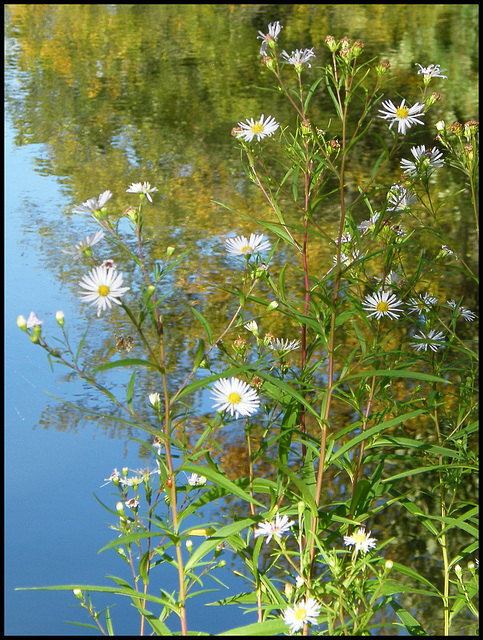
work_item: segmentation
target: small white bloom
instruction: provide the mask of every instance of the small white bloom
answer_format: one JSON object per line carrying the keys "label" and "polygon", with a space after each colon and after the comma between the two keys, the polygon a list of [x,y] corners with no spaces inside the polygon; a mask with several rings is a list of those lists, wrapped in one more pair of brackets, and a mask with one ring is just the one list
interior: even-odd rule
{"label": "small white bloom", "polygon": [[237,133],[237,138],[241,138],[247,142],[251,142],[256,135],[258,141],[267,136],[272,136],[274,132],[278,129],[279,125],[272,116],[266,117],[262,114],[258,120],[256,121],[252,118],[246,120],[246,122],[239,122],[238,126],[244,130]]}
{"label": "small white bloom", "polygon": [[441,70],[439,64],[435,65],[431,64],[427,67],[423,67],[421,64],[417,63],[415,64],[420,67],[417,73],[423,75],[424,77],[425,84],[429,84],[429,81],[434,77],[446,78],[448,77],[440,72],[447,70],[445,69]]}
{"label": "small white bloom", "polygon": [[130,500],[125,501],[125,504],[128,508],[133,509],[133,510],[138,508],[140,504],[138,500],[134,498],[128,499]]}
{"label": "small white bloom", "polygon": [[362,551],[365,554],[371,549],[376,547],[376,539],[370,537],[370,533],[366,533],[364,527],[360,527],[357,532],[349,536],[344,536],[344,544],[347,546],[354,546],[356,552]]}
{"label": "small white bloom", "polygon": [[303,64],[307,64],[308,68],[312,67],[308,60],[316,56],[314,55],[313,48],[309,49],[304,50],[298,49],[292,52],[290,56],[285,50],[282,51],[281,56],[286,63],[294,65],[296,69],[301,70]]}
{"label": "small white bloom", "polygon": [[432,328],[427,335],[422,332],[414,336],[414,339],[418,341],[410,344],[417,351],[423,350],[427,352],[428,346],[432,351],[436,352],[439,348],[443,348],[445,340],[443,332],[436,332]]}
{"label": "small white bloom", "polygon": [[301,344],[299,340],[292,340],[292,341],[280,339],[275,339],[269,344],[269,348],[274,351],[275,351],[280,355],[299,348]]}
{"label": "small white bloom", "polygon": [[192,473],[188,479],[188,484],[193,487],[198,486],[202,486],[207,483],[205,482],[207,481],[206,477],[199,475],[195,473]]}
{"label": "small white bloom", "polygon": [[[467,322],[471,322],[476,319],[477,316],[474,313],[462,306],[458,307],[458,314],[462,316]],[[457,305],[457,303],[453,300],[448,300],[447,303],[448,306],[453,309],[456,309]]]}
{"label": "small white bloom", "polygon": [[427,313],[438,303],[438,299],[431,295],[427,293],[423,295],[419,294],[416,298],[410,298],[407,303],[408,309],[408,313],[412,313],[414,312],[420,315]]}
{"label": "small white bloom", "polygon": [[[341,235],[340,242],[342,244],[348,243],[351,242],[352,238],[352,237],[350,232],[344,233]],[[335,244],[338,246],[339,242],[339,238],[338,237],[334,239]]]}
{"label": "small white bloom", "polygon": [[411,206],[416,200],[416,195],[407,189],[403,185],[394,184],[389,191],[388,196],[389,204],[392,205],[387,207],[387,211],[395,211],[402,210]]}
{"label": "small white bloom", "polygon": [[161,397],[159,393],[158,392],[154,392],[154,393],[149,394],[148,398],[150,403],[154,409],[155,407],[156,411],[161,405]]}
{"label": "small white bloom", "polygon": [[255,413],[258,409],[260,401],[256,392],[246,383],[234,377],[227,379],[221,379],[217,381],[214,386],[212,399],[217,400],[213,406],[219,411],[227,411],[236,418],[240,416],[249,416]]}
{"label": "small white bloom", "polygon": [[417,115],[421,117],[424,115],[422,112],[425,106],[424,104],[415,103],[412,107],[408,108],[405,104],[405,99],[403,99],[399,107],[397,107],[389,100],[381,103],[385,110],[379,110],[379,113],[384,114],[377,117],[391,120],[390,129],[396,121],[398,124],[398,133],[405,135],[407,130],[414,124],[425,124],[415,116]]}
{"label": "small white bloom", "polygon": [[121,303],[119,299],[130,288],[122,286],[123,280],[123,276],[115,270],[111,270],[101,265],[96,267],[83,277],[79,284],[86,291],[80,293],[84,302],[89,303],[98,307],[97,316],[99,317],[104,310],[110,309],[113,303],[120,305]]}
{"label": "small white bloom", "polygon": [[304,624],[317,624],[317,617],[320,612],[320,606],[314,598],[309,597],[306,601],[303,599],[298,602],[294,607],[288,607],[285,611],[283,617],[284,622],[290,627],[290,633],[292,634],[303,629]]}
{"label": "small white bloom", "polygon": [[105,483],[100,487],[103,487],[110,483],[115,481],[118,482],[120,481],[120,474],[116,467],[108,478],[104,478]]}
{"label": "small white bloom", "polygon": [[146,182],[142,183],[141,182],[137,183],[132,183],[130,187],[125,192],[132,193],[137,193],[144,194],[149,201],[152,202],[152,198],[150,194],[156,192],[157,192],[157,187],[151,187],[150,182]]}
{"label": "small white bloom", "polygon": [[104,230],[97,230],[94,234],[90,236],[86,236],[84,240],[76,244],[69,249],[63,249],[62,252],[66,254],[71,255],[73,260],[76,261],[81,258],[85,251],[100,241],[104,236]]}
{"label": "small white bloom", "polygon": [[414,176],[418,174],[428,176],[432,174],[437,169],[442,167],[444,163],[443,154],[435,147],[427,150],[424,144],[416,147],[411,147],[411,152],[414,158],[414,161],[402,159],[400,165],[404,172],[412,176]]}
{"label": "small white bloom", "polygon": [[261,39],[262,43],[260,49],[260,55],[265,56],[270,42],[276,42],[279,34],[283,26],[280,25],[279,21],[274,21],[276,22],[268,24],[268,33],[266,34],[259,30],[258,33],[257,39]]}
{"label": "small white bloom", "polygon": [[33,328],[39,326],[44,322],[38,318],[34,312],[31,312],[26,322],[26,326],[28,329]]}
{"label": "small white bloom", "polygon": [[257,322],[253,320],[248,322],[244,325],[244,328],[252,333],[253,335],[258,336],[259,334],[259,328]]}
{"label": "small white bloom", "polygon": [[72,213],[84,214],[85,213],[93,213],[103,208],[109,199],[112,197],[112,193],[108,189],[99,195],[98,199],[93,197],[82,203],[82,205],[77,206],[72,209]]}
{"label": "small white bloom", "polygon": [[376,212],[369,220],[366,220],[360,223],[357,227],[358,229],[362,234],[363,235],[369,231],[373,231],[380,216],[380,212]]}
{"label": "small white bloom", "polygon": [[264,234],[253,234],[253,232],[248,240],[245,236],[238,236],[235,238],[229,238],[225,240],[226,251],[234,255],[248,255],[270,249],[270,243],[268,240],[264,240]]}
{"label": "small white bloom", "polygon": [[440,252],[443,257],[447,256],[451,256],[456,258],[454,259],[458,259],[458,257],[455,252],[451,250],[448,246],[444,245],[442,245]]}
{"label": "small white bloom", "polygon": [[367,295],[363,304],[363,308],[368,312],[368,317],[376,316],[377,321],[384,316],[388,316],[397,319],[398,315],[402,313],[400,306],[402,303],[396,296],[389,291],[382,291],[371,295]]}
{"label": "small white bloom", "polygon": [[254,533],[255,538],[262,536],[266,537],[266,544],[268,544],[273,537],[281,538],[282,535],[289,530],[291,526],[296,522],[289,520],[288,516],[284,515],[282,516],[277,512],[275,519],[273,522],[266,521],[257,528]]}

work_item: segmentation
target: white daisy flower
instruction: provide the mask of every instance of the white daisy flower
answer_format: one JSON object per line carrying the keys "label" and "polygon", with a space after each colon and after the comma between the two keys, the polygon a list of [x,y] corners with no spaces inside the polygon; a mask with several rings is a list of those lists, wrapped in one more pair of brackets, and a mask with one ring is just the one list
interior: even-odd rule
{"label": "white daisy flower", "polygon": [[151,187],[150,182],[146,182],[142,183],[141,182],[137,183],[132,183],[130,187],[125,192],[132,193],[137,193],[144,194],[147,199],[152,203],[152,198],[150,194],[156,192],[157,192],[157,187]]}
{"label": "white daisy flower", "polygon": [[427,293],[423,295],[419,294],[416,298],[410,298],[407,303],[408,309],[408,313],[412,313],[414,312],[420,315],[427,313],[438,303],[438,299],[431,295]]}
{"label": "white daisy flower", "polygon": [[387,207],[388,211],[395,211],[402,210],[411,206],[417,199],[415,194],[407,189],[403,185],[394,184],[389,191],[388,196],[389,204],[392,205]]}
{"label": "white daisy flower", "polygon": [[107,202],[112,196],[112,194],[108,189],[99,195],[98,200],[94,197],[89,199],[80,205],[75,207],[71,210],[73,214],[74,213],[82,214],[89,213],[93,213],[103,208]]}
{"label": "white daisy flower", "polygon": [[288,531],[295,522],[290,520],[286,515],[281,516],[278,512],[273,522],[266,521],[257,528],[254,533],[255,538],[262,536],[266,537],[266,544],[268,544],[273,537],[281,538],[284,533]]}
{"label": "white daisy flower", "polygon": [[402,159],[400,165],[404,172],[412,176],[419,174],[429,176],[437,169],[442,167],[444,163],[443,154],[436,147],[426,150],[425,144],[411,148],[411,152],[415,160],[414,161]]}
{"label": "white daisy flower", "polygon": [[284,622],[290,627],[290,633],[292,634],[303,629],[304,624],[317,624],[317,617],[320,612],[320,606],[314,598],[309,597],[306,601],[303,599],[298,602],[294,607],[288,607],[285,611],[283,617]]}
{"label": "white daisy flower", "polygon": [[385,110],[378,110],[382,115],[378,116],[378,117],[391,120],[390,129],[396,121],[398,124],[398,133],[405,135],[407,130],[414,124],[423,124],[425,123],[415,117],[417,115],[421,117],[424,115],[422,112],[426,105],[416,102],[412,107],[408,108],[405,104],[405,99],[403,99],[399,107],[396,107],[389,99],[381,104]]}
{"label": "white daisy flower", "polygon": [[389,291],[382,291],[371,295],[367,295],[362,306],[368,312],[368,317],[375,316],[377,320],[381,319],[383,316],[387,316],[397,319],[402,310],[399,308],[402,303],[396,296]]}
{"label": "white daisy flower", "polygon": [[115,270],[108,269],[102,265],[96,267],[83,277],[79,284],[86,291],[80,293],[84,302],[89,303],[98,307],[97,316],[99,317],[104,310],[110,309],[113,303],[120,305],[121,303],[119,299],[130,288],[122,286],[123,280],[123,276]]}
{"label": "white daisy flower", "polygon": [[282,51],[281,56],[287,64],[291,64],[295,66],[297,70],[301,70],[303,64],[307,64],[310,69],[311,65],[308,61],[315,56],[313,48],[304,50],[298,49],[292,52],[291,56],[284,50]]}
{"label": "white daisy flower", "polygon": [[354,546],[356,552],[362,551],[365,554],[371,549],[376,547],[376,539],[370,537],[370,533],[366,533],[364,527],[360,527],[357,532],[349,536],[344,536],[344,544],[347,546]]}
{"label": "white daisy flower", "polygon": [[238,236],[234,238],[229,238],[225,240],[226,251],[234,255],[248,255],[270,249],[270,243],[268,240],[264,240],[264,234],[253,234],[253,232],[248,240],[245,236]]}
{"label": "white daisy flower", "polygon": [[249,416],[255,413],[258,409],[260,401],[256,392],[246,383],[234,377],[227,379],[221,379],[217,381],[214,386],[212,399],[217,401],[213,406],[219,411],[227,411],[236,418],[240,416]]}
{"label": "white daisy flower", "polygon": [[69,249],[63,249],[62,252],[69,255],[72,255],[72,260],[76,261],[81,258],[84,253],[94,245],[100,241],[104,236],[104,231],[99,229],[96,233],[91,236],[86,236],[85,239],[75,245]]}
{"label": "white daisy flower", "polygon": [[421,64],[417,63],[415,64],[420,67],[417,73],[423,75],[425,84],[429,84],[430,80],[434,77],[438,77],[447,79],[447,76],[440,73],[447,70],[445,69],[441,70],[439,63],[438,65],[431,64],[427,67],[423,67]]}
{"label": "white daisy flower", "polygon": [[299,348],[301,343],[299,340],[292,340],[292,341],[280,339],[275,339],[269,344],[269,348],[274,351],[275,351],[280,355]]}
{"label": "white daisy flower", "polygon": [[432,351],[436,352],[439,348],[443,348],[445,340],[443,332],[437,332],[432,329],[427,335],[422,332],[414,336],[414,339],[418,341],[410,344],[417,351],[423,350],[427,352],[428,346]]}
{"label": "white daisy flower", "polygon": [[247,142],[251,142],[256,135],[258,142],[265,137],[270,136],[278,129],[279,125],[272,116],[266,117],[262,114],[258,120],[256,121],[252,118],[246,120],[246,122],[239,122],[238,126],[244,130],[238,132],[236,137],[242,139]]}
{"label": "white daisy flower", "polygon": [[259,30],[258,33],[257,39],[261,39],[262,43],[260,49],[260,55],[265,56],[267,51],[267,47],[269,46],[272,41],[276,42],[281,30],[284,27],[280,25],[279,21],[274,21],[276,22],[268,24],[268,33],[266,34]]}

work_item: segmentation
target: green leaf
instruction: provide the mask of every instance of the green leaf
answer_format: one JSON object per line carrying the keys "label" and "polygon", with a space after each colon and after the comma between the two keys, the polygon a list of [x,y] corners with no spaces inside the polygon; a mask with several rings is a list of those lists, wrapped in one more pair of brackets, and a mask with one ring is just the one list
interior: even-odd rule
{"label": "green leaf", "polygon": [[203,359],[205,351],[205,343],[204,341],[201,337],[198,342],[197,352],[196,353],[192,371],[195,372],[198,368],[200,364]]}
{"label": "green leaf", "polygon": [[134,389],[134,384],[136,375],[136,371],[134,371],[131,377],[127,387],[126,394],[126,399],[128,407],[132,414],[133,411],[132,406],[133,395]]}
{"label": "green leaf", "polygon": [[406,629],[409,635],[414,636],[428,636],[424,629],[414,617],[402,607],[399,603],[392,599],[388,600],[390,605],[395,612],[402,624]]}
{"label": "green leaf", "polygon": [[200,322],[202,325],[205,331],[208,338],[209,344],[212,345],[213,340],[212,336],[212,332],[210,326],[208,322],[201,313],[196,308],[192,307],[190,307],[190,308],[192,312]]}
{"label": "green leaf", "polygon": [[266,620],[265,622],[248,624],[247,626],[237,627],[216,635],[223,636],[268,636],[280,634],[286,635],[288,628],[282,618]]}
{"label": "green leaf", "polygon": [[150,367],[156,369],[161,373],[163,373],[163,369],[158,364],[145,360],[137,358],[126,358],[111,362],[95,367],[92,371],[94,372],[107,370],[119,367],[138,366],[136,365]]}
{"label": "green leaf", "polygon": [[144,553],[144,554],[139,563],[139,573],[145,585],[149,585],[149,577],[148,573],[149,569],[150,557],[151,554],[149,550]]}

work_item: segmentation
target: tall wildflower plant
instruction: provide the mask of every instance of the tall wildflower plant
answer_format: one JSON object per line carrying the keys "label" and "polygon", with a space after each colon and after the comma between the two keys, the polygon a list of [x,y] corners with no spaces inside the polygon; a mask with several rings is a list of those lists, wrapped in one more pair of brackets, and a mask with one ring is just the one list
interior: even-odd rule
{"label": "tall wildflower plant", "polygon": [[[470,261],[449,238],[442,214],[450,201],[435,194],[434,178],[453,167],[462,174],[477,218],[478,122],[437,124],[430,145],[411,143],[411,134],[428,126],[432,107],[442,96],[428,91],[431,83],[446,80],[438,64],[416,65],[414,80],[422,83],[418,101],[390,94],[387,61],[362,61],[364,43],[326,36],[324,52],[312,49],[282,50],[283,28],[278,21],[259,34],[261,62],[293,109],[296,124],[283,123],[266,103],[262,115],[248,113],[231,131],[241,150],[245,175],[265,196],[269,217],[253,220],[253,234],[226,239],[224,250],[243,265],[230,322],[215,336],[207,316],[192,308],[201,329],[195,357],[182,382],[167,371],[161,283],[184,257],[168,247],[164,264],[148,265],[143,250],[143,209],[151,203],[157,190],[144,181],[126,189],[139,203],[125,210],[138,246],[133,252],[109,210],[110,190],[74,209],[91,217],[101,229],[66,252],[92,263],[79,282],[79,294],[98,316],[117,311],[132,323],[132,335],[117,337],[118,359],[87,370],[82,363],[82,346],[72,347],[62,311],[56,317],[62,333],[62,347],[51,345],[36,314],[18,319],[18,326],[48,353],[49,358],[70,368],[112,402],[125,422],[144,434],[155,461],[153,469],[112,471],[103,482],[118,492],[114,503],[107,507],[116,535],[108,544],[131,569],[133,581],[113,577],[114,587],[71,585],[56,588],[71,590],[105,636],[116,633],[109,609],[97,613],[90,597],[96,591],[128,597],[140,615],[140,635],[197,634],[191,599],[209,578],[222,585],[217,575],[227,553],[237,554],[252,588],[211,603],[244,608],[251,622],[224,634],[247,635],[303,634],[346,635],[397,634],[402,626],[411,635],[428,635],[426,619],[411,609],[405,594],[414,592],[440,604],[438,633],[452,635],[455,623],[477,628],[477,505],[469,488],[476,472],[476,352],[467,328],[477,317],[458,294],[444,300],[437,285],[450,268],[472,283],[478,280]],[[235,479],[217,455],[216,433],[229,423],[245,437],[247,474]],[[408,522],[414,539],[430,540],[437,559],[424,576],[415,564],[399,562],[398,547],[406,543],[403,531],[390,524],[394,514]],[[367,175],[348,189],[349,166],[357,163],[361,145],[369,134],[376,136],[381,148]],[[239,505],[237,518],[192,520],[202,509],[225,496]],[[120,367],[134,370],[121,399],[97,379],[98,374]],[[319,123],[314,103],[322,90],[330,96],[333,109]],[[147,398],[138,397],[136,372],[148,369],[152,391]],[[120,272],[115,263],[118,253],[128,257],[142,282]],[[202,413],[195,399],[202,389],[209,393],[212,413]],[[106,239],[113,248],[108,260],[96,259],[95,252]],[[291,258],[276,274],[276,256],[285,246]],[[161,582],[169,565],[176,577],[177,588]],[[333,260],[324,266],[317,256],[332,246]],[[189,416],[197,412],[202,429],[191,432]],[[129,357],[134,340],[142,346],[144,357]],[[318,78],[310,85],[304,80],[310,67]],[[332,231],[326,210],[338,210]],[[275,329],[281,318],[287,329],[282,336]],[[394,165],[402,171],[397,182],[392,178]],[[344,424],[334,416],[343,407]]]}

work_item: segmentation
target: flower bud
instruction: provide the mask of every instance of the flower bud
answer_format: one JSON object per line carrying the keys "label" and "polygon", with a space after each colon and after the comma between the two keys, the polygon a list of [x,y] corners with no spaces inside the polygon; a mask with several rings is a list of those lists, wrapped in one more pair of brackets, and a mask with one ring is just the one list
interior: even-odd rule
{"label": "flower bud", "polygon": [[39,338],[37,334],[35,333],[33,333],[30,335],[30,339],[33,344],[38,344],[39,342]]}
{"label": "flower bud", "polygon": [[387,60],[383,60],[378,63],[375,68],[376,74],[380,77],[384,75],[389,71],[390,65],[389,61]]}
{"label": "flower bud", "polygon": [[123,467],[122,470],[122,475],[125,479],[128,475],[129,471],[128,467]]}
{"label": "flower bud", "polygon": [[440,132],[445,131],[446,126],[444,120],[441,120],[437,122],[435,126],[436,126],[437,131]]}
{"label": "flower bud", "polygon": [[463,572],[463,571],[460,565],[458,564],[456,564],[454,568],[455,572],[459,578],[460,578]]}
{"label": "flower bud", "polygon": [[57,311],[56,314],[56,320],[61,328],[64,324],[64,313],[61,311]]}
{"label": "flower bud", "polygon": [[174,250],[175,252],[175,247],[169,246],[166,250],[166,256],[169,258],[172,254],[173,256]]}
{"label": "flower bud", "polygon": [[120,500],[116,505],[116,510],[119,515],[124,515],[124,506],[122,502]]}
{"label": "flower bud", "polygon": [[268,306],[267,309],[267,311],[270,311],[275,309],[279,306],[277,301],[271,301]]}
{"label": "flower bud", "polygon": [[153,408],[158,411],[160,409],[161,403],[161,397],[159,393],[155,392],[156,393],[151,393],[149,396],[149,401]]}
{"label": "flower bud", "polygon": [[193,543],[191,539],[187,539],[185,544],[188,551],[190,553],[192,552],[193,544]]}
{"label": "flower bud", "polygon": [[77,588],[73,590],[73,594],[76,595],[74,596],[80,600],[83,600],[83,597],[82,590]]}
{"label": "flower bud", "polygon": [[390,570],[393,568],[393,564],[394,564],[392,560],[387,560],[385,563],[385,569],[389,571]]}
{"label": "flower bud", "polygon": [[337,41],[334,36],[328,35],[325,39],[325,43],[331,52],[334,53],[338,50],[340,45]]}
{"label": "flower bud", "polygon": [[23,315],[19,315],[17,319],[17,326],[22,330],[26,332],[27,331],[26,320],[24,316]]}
{"label": "flower bud", "polygon": [[352,54],[353,58],[355,58],[359,56],[362,52],[364,48],[364,44],[361,40],[357,40],[353,43],[352,48]]}

